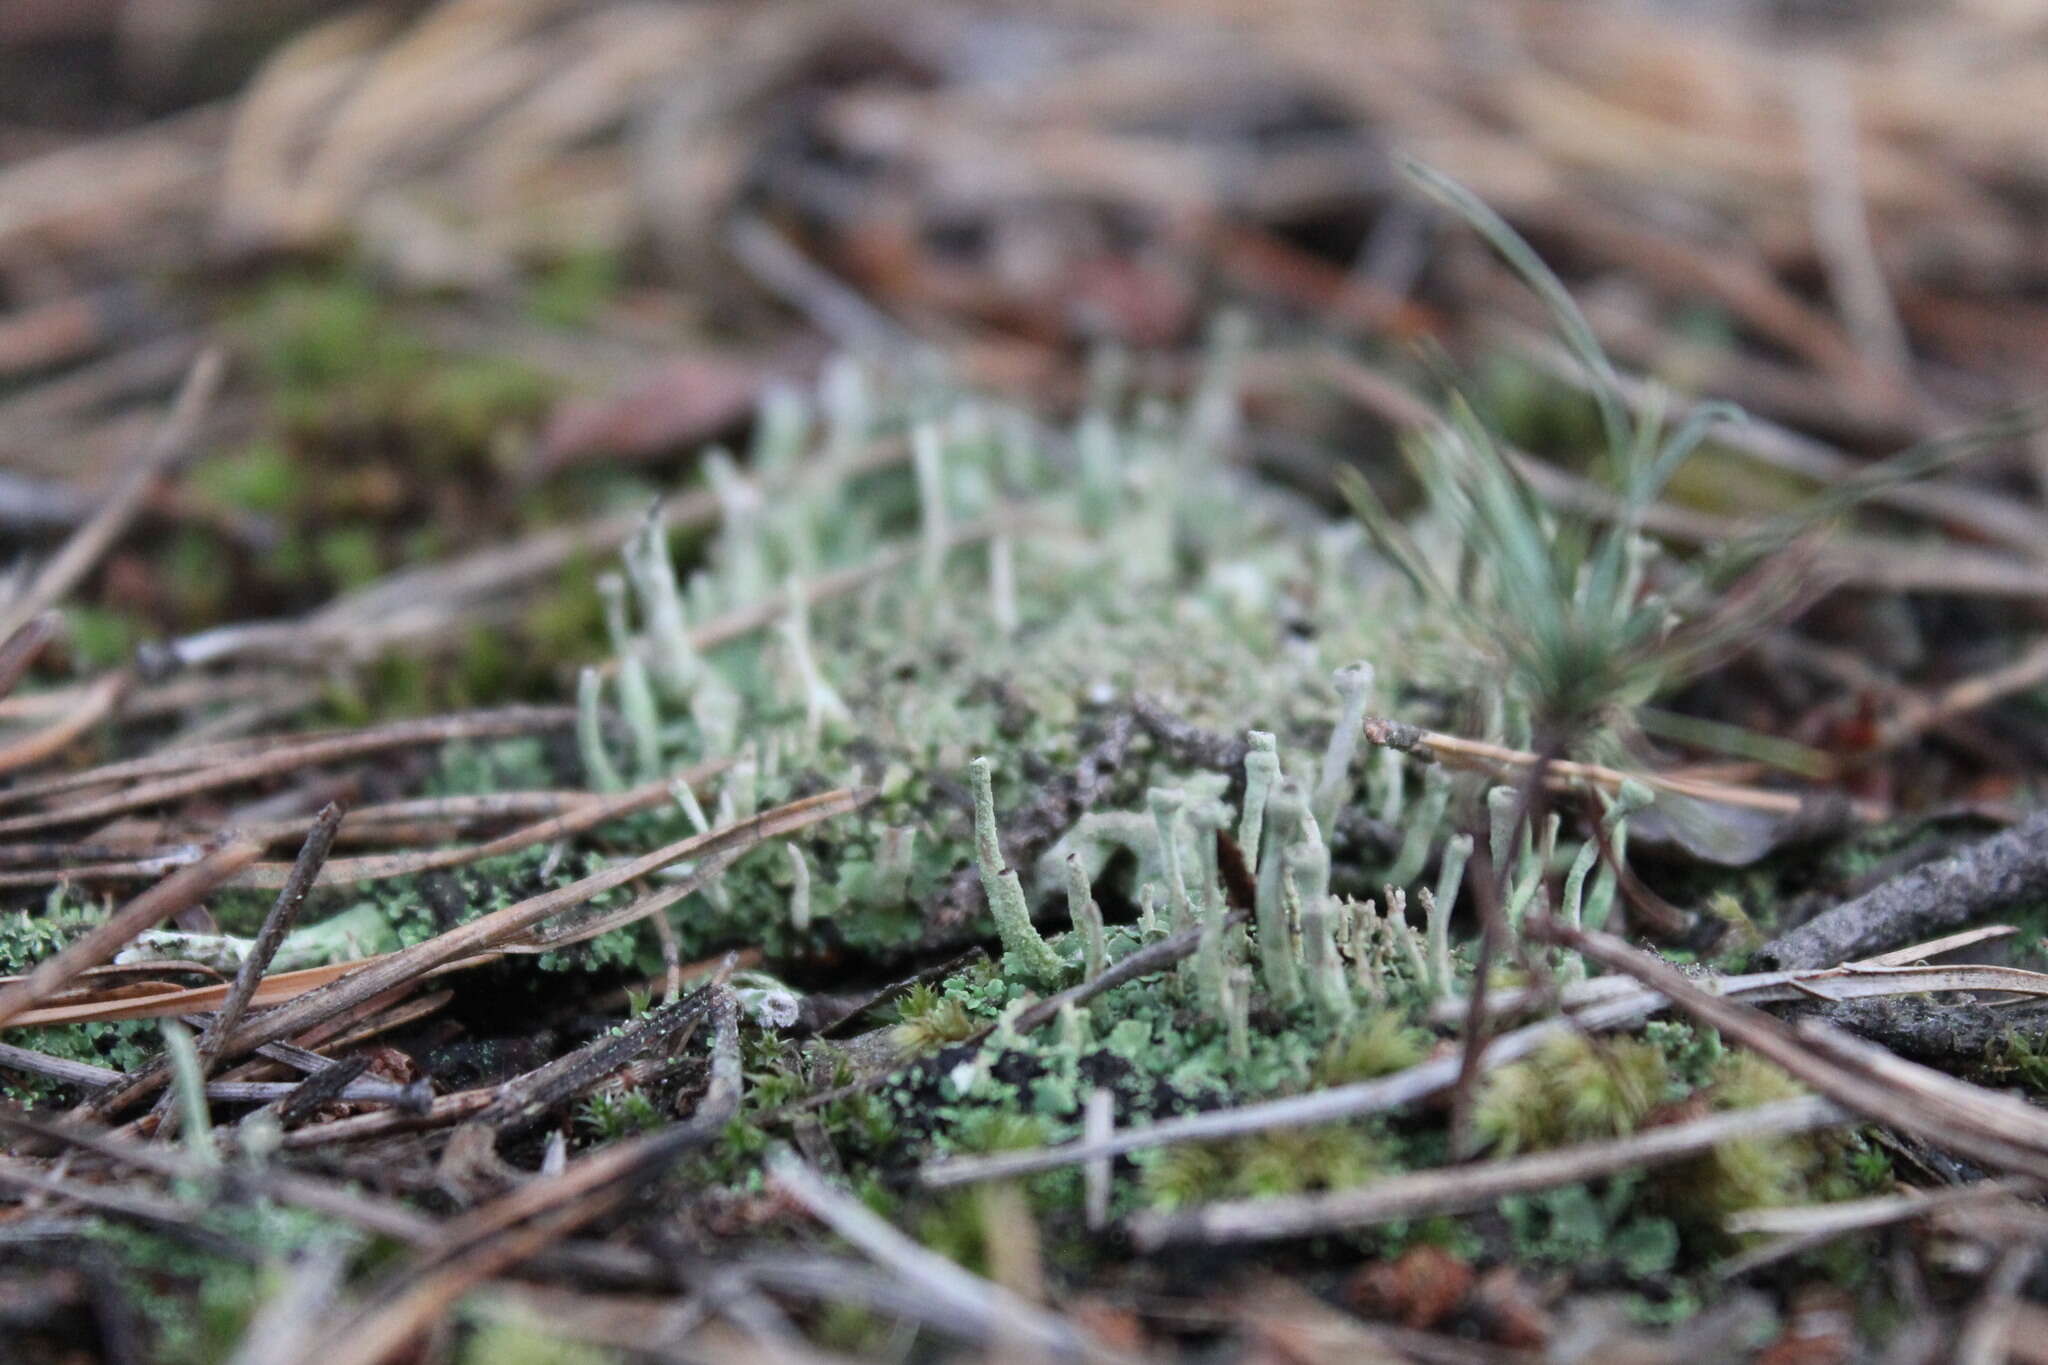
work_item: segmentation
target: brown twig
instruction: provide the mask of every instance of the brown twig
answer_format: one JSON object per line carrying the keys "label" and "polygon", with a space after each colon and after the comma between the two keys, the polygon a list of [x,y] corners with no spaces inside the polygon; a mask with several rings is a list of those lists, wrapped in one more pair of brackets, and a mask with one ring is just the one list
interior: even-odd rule
{"label": "brown twig", "polygon": [[[446,850],[334,859],[320,873],[320,884],[348,884],[387,879],[467,864],[566,838],[616,819],[661,806],[674,799],[672,784],[679,780],[695,787],[730,766],[731,760],[721,759],[694,766],[680,773],[609,796],[594,797],[565,813],[515,830],[479,844]],[[283,864],[259,863],[240,873],[232,885],[248,887],[269,887],[284,884],[293,869]]]}
{"label": "brown twig", "polygon": [[[1598,764],[1558,759],[1545,764],[1547,785],[1554,790],[1594,788],[1611,793],[1631,779],[1654,789],[1710,803],[1789,816],[1804,812],[1808,798],[1799,795],[1697,779],[1678,774],[1624,771]],[[1443,763],[1446,767],[1497,774],[1511,774],[1535,766],[1540,756],[1531,751],[1430,731],[1391,718],[1367,717],[1363,733],[1369,742]],[[1874,821],[1886,818],[1887,810],[1875,802],[1855,802],[1851,808],[1861,820]]]}
{"label": "brown twig", "polygon": [[685,1151],[721,1136],[738,1107],[742,1090],[738,1037],[739,1009],[730,991],[713,986],[714,1044],[710,1084],[690,1120],[607,1148],[572,1165],[558,1176],[540,1177],[448,1224],[434,1249],[386,1277],[380,1290],[369,1294],[370,1306],[333,1324],[306,1358],[348,1365],[375,1365],[401,1346],[472,1287],[531,1256],[612,1207],[637,1183],[653,1178]]}
{"label": "brown twig", "polygon": [[0,747],[0,775],[38,764],[59,753],[111,713],[132,686],[134,676],[123,668],[103,675],[86,690],[70,713],[40,731],[21,736]]}
{"label": "brown twig", "polygon": [[[858,808],[867,794],[841,789],[786,804],[746,820],[661,847],[641,857],[497,910],[408,948],[367,960],[317,970],[328,975],[310,990],[302,990],[223,1037],[221,1054],[232,1056],[299,1033],[343,1011],[412,984],[436,972],[503,951],[544,920],[678,860],[695,859],[701,866],[688,878],[640,900],[638,908],[665,906],[696,891],[723,867],[720,856],[740,851]],[[107,1116],[148,1096],[162,1085],[162,1077],[138,1077],[115,1093],[96,1098],[93,1110]]]}
{"label": "brown twig", "polygon": [[493,1101],[474,1120],[501,1135],[515,1133],[541,1119],[549,1108],[589,1088],[647,1050],[669,1044],[694,1026],[709,1008],[730,972],[732,961],[729,957],[706,984],[684,997],[655,1008],[575,1050],[499,1085]]}
{"label": "brown twig", "polygon": [[221,1008],[196,1044],[203,1070],[209,1069],[219,1058],[221,1040],[235,1032],[257,986],[299,914],[326,860],[346,810],[341,804],[331,802],[322,809],[309,832],[288,877],[273,902]]}
{"label": "brown twig", "polygon": [[1916,867],[1764,944],[1754,957],[1764,967],[1816,967],[1864,957],[1893,945],[1959,927],[1976,918],[2006,913],[2048,892],[2048,813],[2037,813],[2016,826],[1941,859]]}
{"label": "brown twig", "polygon": [[1531,936],[1575,949],[1590,959],[1652,987],[1687,1014],[1719,1030],[1723,1036],[1762,1055],[1811,1088],[1851,1110],[1988,1167],[2036,1177],[2048,1176],[2048,1118],[2032,1107],[1902,1059],[1813,1020],[1794,1029],[1752,1007],[1734,1003],[1697,986],[1671,966],[1608,935],[1575,929],[1547,917],[1532,917],[1525,927]]}
{"label": "brown twig", "polygon": [[61,616],[56,612],[46,611],[32,617],[13,630],[0,645],[0,699],[10,694],[42,651],[55,636],[62,622]]}
{"label": "brown twig", "polygon": [[[0,834],[12,834],[80,823],[312,766],[402,747],[522,734],[574,725],[574,707],[511,707],[396,724],[365,732],[333,736],[268,748],[249,757],[137,784],[115,794],[0,821]],[[25,795],[18,791],[0,799],[11,803]],[[90,785],[76,779],[65,785]]]}

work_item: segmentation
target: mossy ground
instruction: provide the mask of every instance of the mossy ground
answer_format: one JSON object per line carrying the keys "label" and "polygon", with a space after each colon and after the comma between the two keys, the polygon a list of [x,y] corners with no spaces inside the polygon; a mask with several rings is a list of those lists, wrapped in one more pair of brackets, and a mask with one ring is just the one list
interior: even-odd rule
{"label": "mossy ground", "polygon": [[[999,569],[986,541],[937,552],[808,613],[808,660],[786,632],[763,632],[711,650],[695,688],[666,698],[652,743],[669,769],[715,751],[700,690],[713,683],[736,700],[739,762],[707,801],[724,819],[843,784],[873,789],[868,806],[796,839],[808,872],[809,923],[792,924],[793,863],[778,849],[759,850],[669,914],[684,959],[757,947],[766,972],[811,990],[855,989],[987,936],[979,918],[935,931],[928,912],[973,858],[967,762],[992,757],[998,818],[1020,811],[1087,756],[1145,693],[1187,724],[1229,739],[1257,729],[1277,735],[1283,774],[1307,791],[1342,709],[1332,672],[1358,659],[1377,670],[1375,710],[1515,724],[1457,641],[1367,549],[1357,530],[1232,469],[1187,418],[1155,403],[1091,407],[1066,444],[928,378],[875,397],[828,446],[940,431],[939,467],[819,481],[795,449],[752,452],[768,496],[712,538],[672,541],[697,621],[985,516],[1014,522]],[[1116,988],[1070,1021],[1019,1037],[1005,1019],[1047,988],[998,960],[967,968],[862,1021],[849,1041],[750,1041],[747,1105],[717,1149],[689,1162],[678,1183],[696,1214],[758,1188],[763,1155],[789,1136],[790,1105],[828,1088],[849,1091],[808,1117],[867,1201],[940,1251],[981,1269],[997,1229],[983,1195],[924,1192],[914,1173],[932,1159],[1075,1138],[1088,1092],[1106,1088],[1124,1126],[1386,1074],[1454,1043],[1426,1022],[1431,986],[1394,953],[1344,969],[1345,1014],[1254,996],[1241,1046],[1190,967]],[[1490,1214],[1366,1230],[1285,1253],[1312,1274],[1426,1242],[1632,1294],[1644,1317],[1679,1316],[1712,1294],[1711,1263],[1730,1246],[1717,1217],[1736,1208],[1841,1196],[1882,1186],[1884,1157],[1853,1137],[1744,1143],[1675,1171],[1506,1199]],[[487,466],[490,427],[529,411],[541,389],[521,375],[447,366],[388,335],[375,298],[340,284],[292,283],[263,293],[248,314],[275,364],[278,440],[357,450],[375,467],[381,431],[423,432],[407,459]],[[1686,1024],[1664,1023],[1637,1040],[1568,1041],[1488,1078],[1475,1111],[1479,1132],[1501,1154],[1627,1133],[1676,1113],[1761,1102],[1786,1090]],[[1443,1115],[1425,1111],[1145,1152],[1119,1166],[1112,1214],[1332,1188],[1445,1161]],[[674,807],[613,822],[571,849],[538,848],[449,871],[320,893],[307,918],[373,917],[398,947],[689,832],[689,817]],[[644,924],[488,976],[489,1009],[460,1011],[482,1038],[428,1056],[446,1083],[484,1084],[532,1062],[531,1018],[574,1022],[576,998],[659,977],[661,945]],[[1339,894],[1365,898],[1405,861],[1412,904],[1445,837],[1478,818],[1485,783],[1464,778],[1434,793],[1416,770],[1349,754],[1332,832],[1377,819],[1412,849],[1342,843],[1331,879]],[[1110,833],[1088,852],[1113,960],[1151,940],[1135,908],[1163,892],[1158,840],[1143,833],[1148,791],[1171,787],[1214,802],[1236,782],[1139,736],[1094,806]],[[259,1295],[261,1273],[108,1224],[107,1245],[128,1272],[165,1289],[164,1359],[211,1359]],[[208,464],[205,485],[250,511],[345,522],[271,567],[289,579],[314,563],[336,589],[386,569],[402,532],[356,530],[348,507],[312,506],[281,446],[257,445]],[[584,784],[591,754],[523,740],[448,749],[420,787],[447,795]],[[1077,1283],[1119,1273],[1120,1255],[1083,1225],[1078,1172],[1033,1177],[1022,1189],[1052,1273]],[[567,1126],[575,1150],[665,1123],[672,1084],[590,1098]],[[126,1023],[47,1032],[27,1044],[123,1067],[147,1055],[154,1028]],[[9,923],[7,966],[26,964],[92,915],[71,902]],[[461,673],[479,700],[521,690],[501,651],[466,646]],[[381,715],[435,699],[402,665],[349,705]],[[1788,862],[1716,885],[1761,910],[1814,865]],[[1066,909],[1050,862],[1024,871],[1032,907],[1056,930]],[[631,769],[633,718],[606,713],[599,728],[608,762]],[[214,905],[223,930],[248,933],[267,901],[235,893]],[[1837,851],[1843,878],[1890,847],[1882,834]],[[554,642],[588,658],[602,638],[593,619]],[[1068,979],[1079,979],[1079,934],[1053,937]],[[862,1323],[820,1324],[855,1340]]]}

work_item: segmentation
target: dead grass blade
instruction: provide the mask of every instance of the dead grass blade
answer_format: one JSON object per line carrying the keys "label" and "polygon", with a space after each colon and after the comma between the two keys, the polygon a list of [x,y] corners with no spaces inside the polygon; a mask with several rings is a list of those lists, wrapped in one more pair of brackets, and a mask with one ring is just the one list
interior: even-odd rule
{"label": "dead grass blade", "polygon": [[2022,1101],[1978,1087],[1901,1058],[1816,1020],[1792,1028],[1768,1015],[1700,988],[1670,965],[1611,936],[1572,928],[1547,917],[1532,916],[1524,928],[1535,938],[1575,949],[1591,960],[1651,987],[1688,1015],[1719,1030],[1725,1038],[1760,1054],[1812,1089],[1852,1111],[1991,1168],[2038,1178],[2048,1177],[2048,1116]]}
{"label": "dead grass blade", "polygon": [[0,637],[10,637],[46,610],[60,602],[86,575],[119,537],[148,500],[157,483],[188,454],[204,414],[218,390],[225,371],[225,356],[218,348],[203,351],[193,363],[167,417],[98,511],[78,529],[19,597],[0,609]]}
{"label": "dead grass blade", "polygon": [[[685,839],[578,881],[503,908],[416,945],[371,959],[281,975],[295,979],[281,1003],[222,1038],[221,1056],[234,1056],[297,1034],[340,1013],[443,972],[467,966],[520,946],[522,937],[542,921],[676,861],[694,858],[703,864],[691,877],[642,899],[632,908],[646,914],[693,893],[723,869],[721,859],[858,808],[869,798],[867,792],[839,789],[778,807],[741,822]],[[165,995],[111,1007],[73,1006],[35,1016],[35,1022],[74,1022],[83,1017],[143,1017],[119,1011],[141,1008],[146,1014],[202,1008],[198,992],[179,992],[176,1001]],[[91,1107],[98,1114],[114,1114],[161,1088],[162,1076],[136,1078],[113,1093],[96,1098]],[[266,989],[279,985],[280,977],[270,977],[254,991],[254,1003],[265,1003]],[[228,987],[210,987],[202,998],[224,1001]]]}
{"label": "dead grass blade", "polygon": [[0,699],[9,695],[42,651],[55,636],[62,623],[62,616],[52,611],[44,611],[25,621],[10,633],[0,645]]}
{"label": "dead grass blade", "polygon": [[260,854],[261,845],[231,836],[200,861],[175,873],[139,895],[15,983],[0,990],[0,1028],[68,985],[81,970],[104,963],[140,932],[158,924],[179,911],[193,905]]}
{"label": "dead grass blade", "polygon": [[[393,749],[461,740],[505,737],[574,725],[573,707],[511,707],[411,721],[361,732],[272,747],[245,758],[134,785],[116,794],[0,821],[0,836],[79,823],[308,767]],[[88,785],[85,774],[67,785]]]}
{"label": "dead grass blade", "polygon": [[332,1325],[300,1359],[331,1365],[374,1365],[402,1346],[471,1288],[532,1256],[615,1205],[637,1183],[654,1177],[685,1151],[721,1136],[740,1103],[739,1003],[729,990],[712,986],[715,1027],[711,1080],[693,1116],[683,1123],[612,1146],[573,1164],[557,1176],[538,1178],[446,1225],[434,1250],[389,1275],[366,1309]]}

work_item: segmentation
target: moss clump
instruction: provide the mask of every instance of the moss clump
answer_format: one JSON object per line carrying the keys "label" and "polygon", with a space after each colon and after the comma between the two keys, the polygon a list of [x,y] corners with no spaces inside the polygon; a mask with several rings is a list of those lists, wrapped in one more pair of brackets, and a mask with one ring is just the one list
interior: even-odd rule
{"label": "moss clump", "polygon": [[1289,1129],[1218,1143],[1190,1143],[1136,1153],[1145,1199],[1155,1208],[1167,1209],[1227,1198],[1264,1198],[1357,1185],[1385,1172],[1395,1165],[1387,1143],[1370,1128],[1359,1124],[1325,1124]]}
{"label": "moss clump", "polygon": [[1410,1024],[1404,1015],[1392,1009],[1379,1009],[1363,1017],[1330,1042],[1316,1063],[1315,1078],[1322,1085],[1340,1085],[1371,1079],[1401,1071],[1422,1061],[1430,1048],[1431,1034]]}
{"label": "moss clump", "polygon": [[1576,1032],[1560,1035],[1527,1059],[1495,1070],[1487,1076],[1474,1111],[1475,1128],[1501,1154],[1623,1135],[1635,1130],[1650,1111],[1665,1100],[1672,1081],[1663,1051],[1651,1042],[1629,1039],[1596,1039]]}
{"label": "moss clump", "polygon": [[965,1042],[978,1028],[959,999],[941,996],[932,986],[920,984],[908,990],[898,1007],[898,1021],[890,1036],[903,1051],[914,1054],[929,1052],[950,1044]]}

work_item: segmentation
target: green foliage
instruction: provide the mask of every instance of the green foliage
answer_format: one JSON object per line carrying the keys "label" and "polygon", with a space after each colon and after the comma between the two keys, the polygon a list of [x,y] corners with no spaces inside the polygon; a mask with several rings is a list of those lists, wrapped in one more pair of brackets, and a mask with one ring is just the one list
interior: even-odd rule
{"label": "green foliage", "polygon": [[[1714,1230],[1720,1218],[1736,1210],[1799,1203],[1819,1194],[1819,1183],[1828,1173],[1828,1141],[1805,1135],[1780,1135],[1741,1139],[1721,1144],[1705,1157],[1671,1168],[1660,1180],[1673,1216],[1708,1231]],[[1703,1094],[1716,1111],[1742,1109],[1798,1097],[1806,1090],[1777,1066],[1746,1050],[1729,1051],[1712,1066]]]}
{"label": "green foliage", "polygon": [[200,493],[243,511],[268,515],[281,515],[297,508],[308,493],[304,472],[285,447],[274,440],[256,440],[234,451],[217,454],[196,464],[188,476]]}
{"label": "green foliage", "polygon": [[1135,1153],[1145,1198],[1153,1207],[1170,1209],[1219,1199],[1271,1197],[1358,1185],[1388,1170],[1393,1163],[1386,1143],[1365,1124],[1341,1123],[1288,1128],[1217,1143],[1184,1143]]}
{"label": "green foliage", "polygon": [[557,327],[575,327],[589,324],[619,291],[624,267],[617,252],[600,249],[569,251],[548,266],[533,283],[527,293],[527,309],[538,320]]}
{"label": "green foliage", "polygon": [[618,1353],[588,1344],[569,1341],[548,1332],[543,1324],[520,1318],[494,1318],[473,1330],[463,1344],[458,1359],[461,1365],[607,1365],[620,1359]]}
{"label": "green foliage", "polygon": [[1653,1043],[1627,1039],[1595,1039],[1573,1031],[1552,1040],[1527,1059],[1497,1069],[1487,1075],[1474,1110],[1475,1128],[1502,1154],[1621,1135],[1634,1131],[1646,1114],[1665,1099],[1671,1078],[1663,1052]]}
{"label": "green foliage", "polygon": [[73,604],[65,608],[66,634],[71,654],[83,671],[98,671],[125,663],[131,658],[138,643],[147,633],[146,627],[132,616],[119,610],[85,604]]}
{"label": "green foliage", "polygon": [[963,1042],[975,1032],[978,1026],[959,999],[941,995],[932,986],[921,983],[907,991],[898,1006],[898,1022],[891,1037],[903,1051],[914,1053],[928,1052],[949,1044]]}
{"label": "green foliage", "polygon": [[659,1127],[664,1121],[660,1108],[643,1090],[636,1088],[622,1091],[609,1091],[593,1094],[585,1100],[578,1113],[579,1125],[601,1143],[611,1142]]}
{"label": "green foliage", "polygon": [[90,1224],[87,1236],[108,1254],[123,1292],[150,1334],[150,1359],[169,1365],[207,1365],[228,1358],[260,1303],[280,1285],[273,1268],[294,1254],[340,1239],[352,1245],[356,1234],[302,1210],[270,1204],[215,1200],[197,1189],[185,1189],[191,1230],[236,1247],[241,1254],[229,1256],[202,1249],[191,1241],[123,1223],[100,1221]]}
{"label": "green foliage", "polygon": [[363,586],[380,576],[383,571],[383,557],[374,528],[361,525],[337,526],[320,534],[315,542],[314,553],[318,569],[341,590]]}
{"label": "green foliage", "polygon": [[1380,1009],[1367,1014],[1329,1043],[1316,1064],[1315,1078],[1322,1085],[1341,1085],[1391,1074],[1419,1063],[1428,1053],[1432,1036],[1425,1030],[1411,1026],[1403,1015],[1391,1009]]}
{"label": "green foliage", "polygon": [[1743,627],[1741,616],[1720,609],[1704,581],[1671,579],[1660,597],[1643,597],[1647,544],[1640,539],[1641,520],[1672,476],[1717,423],[1738,414],[1726,405],[1704,404],[1669,434],[1656,417],[1637,420],[1626,411],[1612,366],[1568,292],[1513,229],[1461,186],[1430,170],[1411,167],[1416,180],[1483,234],[1540,296],[1589,379],[1604,444],[1605,477],[1620,503],[1620,515],[1602,520],[1558,515],[1545,505],[1468,402],[1454,400],[1448,424],[1409,448],[1412,470],[1455,539],[1470,571],[1449,577],[1393,517],[1367,482],[1353,473],[1344,484],[1352,506],[1434,615],[1449,624],[1469,651],[1486,661],[1543,732],[1581,738],[1587,729],[1609,725],[1715,656]]}
{"label": "green foliage", "polygon": [[1602,1188],[1578,1184],[1500,1200],[1499,1208],[1514,1235],[1517,1257],[1534,1262],[1570,1266],[1607,1261],[1617,1261],[1628,1274],[1639,1279],[1664,1274],[1675,1264],[1681,1247],[1676,1229],[1668,1219],[1633,1212],[1638,1179],[1628,1175],[1605,1182]]}

